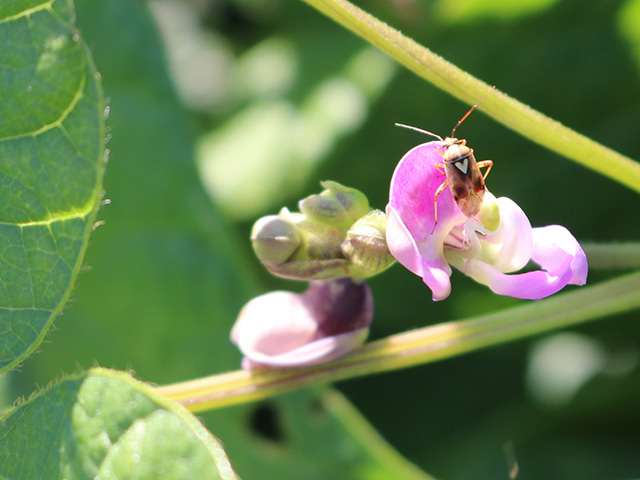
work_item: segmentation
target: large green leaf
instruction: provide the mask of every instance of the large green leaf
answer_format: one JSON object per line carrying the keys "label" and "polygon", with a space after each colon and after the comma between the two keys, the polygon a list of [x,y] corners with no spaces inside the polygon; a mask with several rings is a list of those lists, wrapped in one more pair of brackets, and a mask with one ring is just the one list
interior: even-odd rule
{"label": "large green leaf", "polygon": [[91,372],[69,377],[31,398],[12,411],[0,424],[0,477],[15,479],[43,479],[64,478],[68,480],[97,478],[122,479],[150,479],[155,478],[186,479],[237,479],[230,467],[221,445],[188,411],[174,404],[167,402],[149,387],[120,372],[97,369]]}
{"label": "large green leaf", "polygon": [[0,52],[0,371],[7,370],[26,357],[39,344],[56,314],[60,312],[68,297],[81,263],[102,191],[103,129],[103,99],[98,75],[85,46],[74,26],[70,1],[47,2],[11,1],[0,6],[0,42],[3,46]]}

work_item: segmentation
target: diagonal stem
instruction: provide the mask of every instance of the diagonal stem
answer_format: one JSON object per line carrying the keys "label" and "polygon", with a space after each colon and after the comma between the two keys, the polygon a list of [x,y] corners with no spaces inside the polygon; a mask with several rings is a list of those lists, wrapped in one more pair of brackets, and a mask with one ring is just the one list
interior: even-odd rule
{"label": "diagonal stem", "polygon": [[640,242],[612,242],[610,243],[587,243],[582,245],[588,260],[590,270],[599,269],[633,269],[640,268]]}
{"label": "diagonal stem", "polygon": [[195,412],[254,401],[311,385],[321,384],[429,363],[503,343],[640,308],[640,271],[598,284],[498,312],[469,319],[449,322],[391,336],[365,345],[347,357],[328,363],[304,368],[286,369],[267,369],[231,372],[161,387],[157,391]]}
{"label": "diagonal stem", "polygon": [[[640,163],[618,153],[580,134],[496,89],[478,108],[502,124],[527,138],[612,179],[640,193]],[[363,38],[424,79],[470,105],[475,103],[488,92],[491,86],[463,71],[449,62],[345,0],[304,0],[309,4],[335,21]]]}

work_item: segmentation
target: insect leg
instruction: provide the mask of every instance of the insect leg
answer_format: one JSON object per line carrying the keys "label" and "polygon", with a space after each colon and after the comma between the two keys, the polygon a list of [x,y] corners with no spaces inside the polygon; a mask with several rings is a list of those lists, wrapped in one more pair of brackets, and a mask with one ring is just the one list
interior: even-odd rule
{"label": "insect leg", "polygon": [[483,176],[483,180],[485,180],[489,173],[493,165],[493,161],[491,160],[486,160],[478,162],[477,163],[478,168],[488,167],[487,168],[487,169]]}
{"label": "insect leg", "polygon": [[435,220],[433,228],[431,233],[433,234],[434,231],[438,221],[437,206],[437,199],[447,186],[448,184],[448,180],[445,180],[438,188],[434,196],[434,216]]}

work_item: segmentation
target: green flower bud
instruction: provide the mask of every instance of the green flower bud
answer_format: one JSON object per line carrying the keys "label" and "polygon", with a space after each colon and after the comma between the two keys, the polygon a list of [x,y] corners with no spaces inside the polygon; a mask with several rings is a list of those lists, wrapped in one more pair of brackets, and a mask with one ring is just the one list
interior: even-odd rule
{"label": "green flower bud", "polygon": [[302,238],[301,233],[296,225],[285,218],[281,215],[271,215],[260,218],[254,225],[251,234],[251,238],[254,250],[259,259],[266,265],[279,265],[286,262],[302,244]]}
{"label": "green flower bud", "polygon": [[348,269],[350,264],[348,260],[343,258],[331,258],[327,259],[317,259],[295,260],[278,265],[274,265],[264,264],[272,274],[283,278],[306,281],[317,280],[342,278],[350,276]]}
{"label": "green flower bud", "polygon": [[278,215],[272,215],[261,218],[254,225],[251,236],[254,250],[256,254],[266,268],[273,274],[280,277],[298,280],[311,280],[331,278],[341,278],[347,276],[347,269],[349,262],[344,256],[340,248],[345,236],[345,231],[307,220],[304,214],[289,211],[284,207]]}
{"label": "green flower bud", "polygon": [[298,252],[297,258],[306,258],[323,259],[341,257],[341,245],[344,240],[346,232],[342,229],[334,227],[321,223],[310,221],[305,218],[296,224],[303,236],[305,248]]}
{"label": "green flower bud", "polygon": [[381,211],[370,211],[369,202],[361,192],[341,185],[335,182],[328,181],[321,184],[327,189],[318,195],[312,195],[299,202],[300,212],[291,212],[284,207],[277,216],[267,216],[257,221],[252,232],[253,247],[259,259],[272,274],[285,278],[308,281],[349,277],[364,278],[380,272],[394,260],[387,251],[385,238],[386,218]]}
{"label": "green flower bud", "polygon": [[387,219],[385,214],[378,210],[373,210],[354,223],[347,233],[346,239],[342,246],[343,251],[352,264],[351,272],[353,276],[364,278],[380,273],[392,264],[394,260],[388,249],[386,241],[386,233]]}
{"label": "green flower bud", "polygon": [[356,220],[370,211],[370,207],[367,197],[361,192],[355,189],[344,186],[336,182],[330,181],[325,181],[320,184],[326,189],[320,195],[312,195],[299,202],[299,209],[305,216],[309,220],[320,222],[347,230]]}

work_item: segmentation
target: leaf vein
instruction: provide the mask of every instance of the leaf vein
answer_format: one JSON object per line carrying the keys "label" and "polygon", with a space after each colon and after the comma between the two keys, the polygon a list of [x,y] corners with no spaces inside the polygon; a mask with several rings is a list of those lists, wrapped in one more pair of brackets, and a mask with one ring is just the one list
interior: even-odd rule
{"label": "leaf vein", "polygon": [[30,136],[36,137],[48,131],[61,126],[64,121],[77,105],[79,103],[80,99],[84,97],[84,89],[86,82],[86,74],[83,73],[81,77],[80,85],[73,98],[67,107],[56,120],[36,130],[30,132],[26,132],[6,137],[0,138],[0,142],[22,138]]}
{"label": "leaf vein", "polygon": [[44,10],[51,10],[51,7],[55,0],[48,0],[48,1],[23,11],[17,14],[6,17],[0,20],[0,24],[5,23],[19,19],[24,17],[28,17],[34,13]]}

